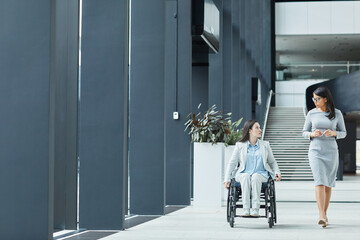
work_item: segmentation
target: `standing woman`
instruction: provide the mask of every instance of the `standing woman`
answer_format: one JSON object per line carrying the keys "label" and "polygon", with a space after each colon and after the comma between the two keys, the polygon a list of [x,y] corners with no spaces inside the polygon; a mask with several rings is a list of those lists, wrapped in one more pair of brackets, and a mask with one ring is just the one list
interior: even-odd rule
{"label": "standing woman", "polygon": [[311,140],[308,156],[315,183],[315,191],[317,204],[319,212],[319,219],[318,224],[325,228],[328,224],[327,211],[331,196],[331,191],[335,184],[336,176],[338,168],[339,159],[338,148],[336,139],[346,138],[346,131],[343,116],[340,110],[335,108],[332,96],[328,88],[324,87],[318,87],[313,93],[313,100],[316,107],[308,112],[303,129],[303,134],[304,138]]}
{"label": "standing woman", "polygon": [[[232,156],[228,164],[227,169],[225,174],[224,185],[228,189],[230,185],[230,180],[232,173],[238,165],[237,172],[234,179],[241,184],[243,207],[243,216],[248,216],[259,217],[260,199],[261,188],[262,182],[267,182],[270,174],[274,180],[280,181],[281,177],[279,168],[274,158],[269,142],[260,140],[261,134],[261,129],[259,123],[255,120],[250,120],[245,122],[244,126],[242,139],[236,143]],[[250,197],[252,200],[250,203]]]}

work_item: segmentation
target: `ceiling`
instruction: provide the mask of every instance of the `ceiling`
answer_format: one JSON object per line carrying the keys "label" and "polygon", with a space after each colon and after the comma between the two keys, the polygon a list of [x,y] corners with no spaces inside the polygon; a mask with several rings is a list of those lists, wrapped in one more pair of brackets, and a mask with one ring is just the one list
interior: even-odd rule
{"label": "ceiling", "polygon": [[360,63],[360,34],[340,34],[338,35],[280,35],[276,36],[276,42],[277,64],[285,65],[292,64],[326,63],[354,61]]}

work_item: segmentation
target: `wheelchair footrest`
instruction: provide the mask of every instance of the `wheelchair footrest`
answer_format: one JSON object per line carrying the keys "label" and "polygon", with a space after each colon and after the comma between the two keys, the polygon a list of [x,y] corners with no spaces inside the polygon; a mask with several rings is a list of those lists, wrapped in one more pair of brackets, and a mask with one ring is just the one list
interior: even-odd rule
{"label": "wheelchair footrest", "polygon": [[246,216],[241,215],[237,215],[234,217],[248,218],[266,218],[266,216],[258,215],[260,216],[250,216],[252,215]]}
{"label": "wheelchair footrest", "polygon": [[[237,203],[236,208],[243,208],[243,205],[242,204],[238,204]],[[260,205],[260,209],[264,209],[266,206],[267,205]]]}

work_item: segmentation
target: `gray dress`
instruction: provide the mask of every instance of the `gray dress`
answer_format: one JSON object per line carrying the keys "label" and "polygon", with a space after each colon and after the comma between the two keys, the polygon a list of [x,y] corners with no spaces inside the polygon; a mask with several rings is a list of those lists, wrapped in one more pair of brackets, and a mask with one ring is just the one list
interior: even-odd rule
{"label": "gray dress", "polygon": [[337,139],[345,138],[346,132],[343,116],[340,110],[335,109],[335,118],[331,119],[331,120],[327,118],[328,112],[322,112],[314,108],[308,112],[303,129],[303,137],[310,140],[310,134],[317,129],[321,130],[323,132],[328,129],[336,130],[337,134],[337,137],[326,137],[324,134],[320,137],[315,137],[311,139],[308,156],[314,179],[316,185],[324,185],[328,187],[334,187],[338,166],[338,148],[336,140]]}

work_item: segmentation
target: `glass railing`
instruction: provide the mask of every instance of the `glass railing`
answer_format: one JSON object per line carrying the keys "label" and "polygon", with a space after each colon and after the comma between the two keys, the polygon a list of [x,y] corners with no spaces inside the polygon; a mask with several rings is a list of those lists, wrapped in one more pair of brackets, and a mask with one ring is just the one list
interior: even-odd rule
{"label": "glass railing", "polygon": [[280,81],[284,80],[301,79],[331,79],[360,70],[360,62],[329,62],[325,63],[321,63],[287,64],[276,65],[276,80]]}

